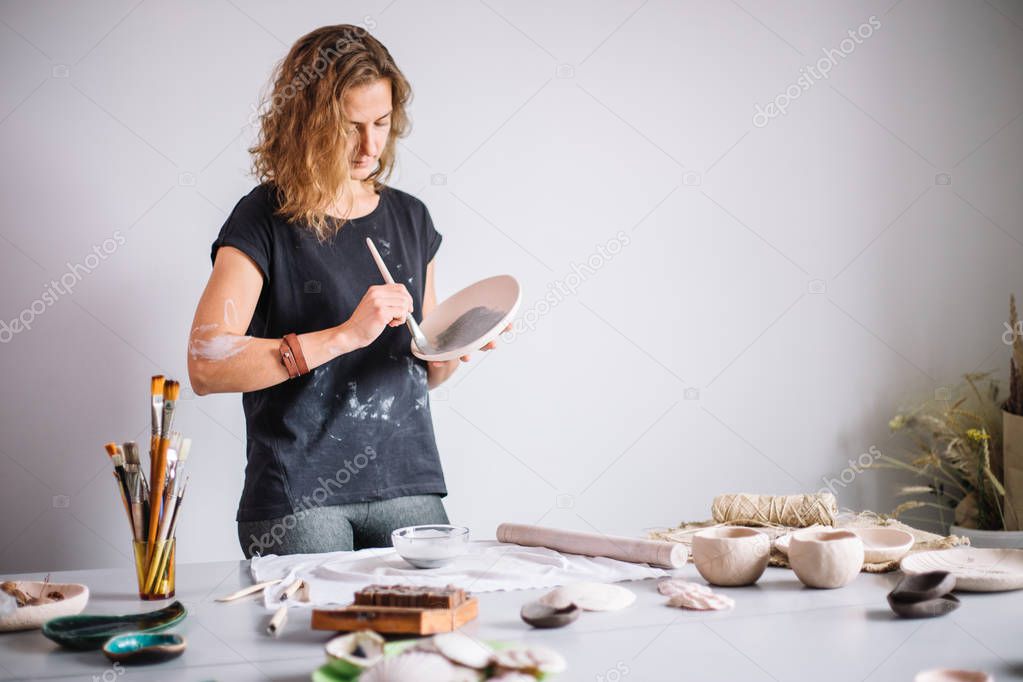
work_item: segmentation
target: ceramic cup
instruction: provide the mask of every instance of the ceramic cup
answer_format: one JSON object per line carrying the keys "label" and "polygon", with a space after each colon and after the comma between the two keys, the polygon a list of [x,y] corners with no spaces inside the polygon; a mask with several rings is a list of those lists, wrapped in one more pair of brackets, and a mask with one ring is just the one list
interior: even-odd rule
{"label": "ceramic cup", "polygon": [[841,587],[854,580],[862,568],[864,560],[864,548],[862,540],[853,532],[845,530],[829,530],[807,529],[793,533],[789,545],[788,559],[791,567],[801,582],[810,587],[828,589]]}
{"label": "ceramic cup", "polygon": [[755,583],[763,573],[767,565],[770,553],[771,543],[770,539],[765,533],[751,528],[737,527],[720,527],[703,530],[694,535],[692,547],[694,562],[701,576],[711,584],[721,586],[743,586]]}

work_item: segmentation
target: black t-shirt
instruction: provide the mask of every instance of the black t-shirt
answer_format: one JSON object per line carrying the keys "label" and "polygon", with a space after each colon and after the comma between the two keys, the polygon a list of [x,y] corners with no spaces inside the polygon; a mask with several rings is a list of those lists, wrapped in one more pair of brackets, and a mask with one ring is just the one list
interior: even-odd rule
{"label": "black t-shirt", "polygon": [[[247,462],[237,521],[254,521],[272,519],[312,507],[378,500],[417,494],[447,494],[432,425],[425,364],[410,353],[410,332],[404,326],[388,328],[367,347],[341,355],[304,375],[266,389],[242,394],[247,426]],[[336,326],[349,318],[370,285],[384,284],[364,240],[371,236],[396,282],[405,284],[412,296],[417,320],[421,315],[427,267],[442,242],[425,205],[413,196],[389,186],[380,190],[378,207],[368,215],[347,221],[331,239],[321,244],[310,228],[277,215],[277,192],[271,184],[261,184],[238,202],[212,246],[212,259],[221,245],[235,247],[250,257],[263,273],[263,287],[247,333],[255,337],[279,339],[288,333],[300,334]]]}

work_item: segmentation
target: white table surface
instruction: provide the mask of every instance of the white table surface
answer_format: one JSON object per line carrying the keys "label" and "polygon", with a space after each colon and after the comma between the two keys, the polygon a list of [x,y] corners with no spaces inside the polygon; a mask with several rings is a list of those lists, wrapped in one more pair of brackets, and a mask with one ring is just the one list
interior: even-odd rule
{"label": "white table surface", "polygon": [[[480,617],[464,630],[481,639],[543,642],[564,654],[570,668],[559,680],[607,682],[657,682],[663,680],[754,682],[762,680],[910,681],[917,671],[938,666],[986,670],[998,680],[1023,679],[1023,591],[994,594],[959,594],[964,605],[950,616],[925,620],[899,620],[890,613],[884,596],[901,574],[861,575],[847,588],[823,591],[803,588],[790,570],[769,568],[755,587],[720,589],[737,600],[735,610],[707,614],[668,608],[653,581],[622,583],[637,593],[637,603],[622,612],[584,614],[574,624],[559,630],[532,630],[518,618],[520,605],[539,596],[540,590],[480,594]],[[222,605],[213,600],[250,583],[246,562],[179,564],[177,576],[177,598],[184,603],[190,615],[172,630],[186,636],[189,648],[180,658],[155,665],[114,667],[100,652],[64,651],[35,631],[0,634],[0,680],[67,679],[139,682],[146,680],[308,680],[312,670],[324,662],[322,647],[332,634],[309,629],[308,614],[293,611],[283,635],[275,640],[263,634],[267,616],[254,598]],[[54,572],[53,582],[83,582],[91,588],[88,613],[129,613],[158,608],[166,602],[141,603],[135,594],[133,569]],[[700,582],[692,564],[676,573]],[[36,573],[12,578],[40,579]]]}

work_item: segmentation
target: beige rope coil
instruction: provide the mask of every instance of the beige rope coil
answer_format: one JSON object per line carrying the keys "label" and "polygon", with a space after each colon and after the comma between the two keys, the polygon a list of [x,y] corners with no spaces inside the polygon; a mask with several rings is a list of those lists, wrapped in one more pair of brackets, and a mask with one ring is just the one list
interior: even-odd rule
{"label": "beige rope coil", "polygon": [[715,497],[712,504],[712,515],[715,522],[748,525],[771,526],[777,525],[800,528],[815,525],[834,526],[838,512],[837,501],[832,493],[822,493],[781,496],[746,494],[726,494]]}

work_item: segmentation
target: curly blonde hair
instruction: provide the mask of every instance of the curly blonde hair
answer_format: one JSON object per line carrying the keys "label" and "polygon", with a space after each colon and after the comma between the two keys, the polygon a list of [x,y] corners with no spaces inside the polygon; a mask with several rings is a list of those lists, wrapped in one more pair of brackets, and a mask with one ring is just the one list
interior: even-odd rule
{"label": "curly blonde hair", "polygon": [[290,221],[307,223],[322,242],[343,226],[343,221],[329,221],[326,211],[345,189],[350,176],[350,157],[353,127],[343,112],[344,95],[352,89],[383,79],[389,80],[392,94],[391,128],[377,167],[368,177],[377,191],[393,171],[397,139],[407,134],[409,126],[407,106],[411,99],[411,87],[386,48],[363,28],[347,24],[320,27],[300,38],[274,70],[272,91],[263,102],[258,141],[249,151],[253,156],[253,173],[260,182],[273,183],[277,189],[280,214]]}

